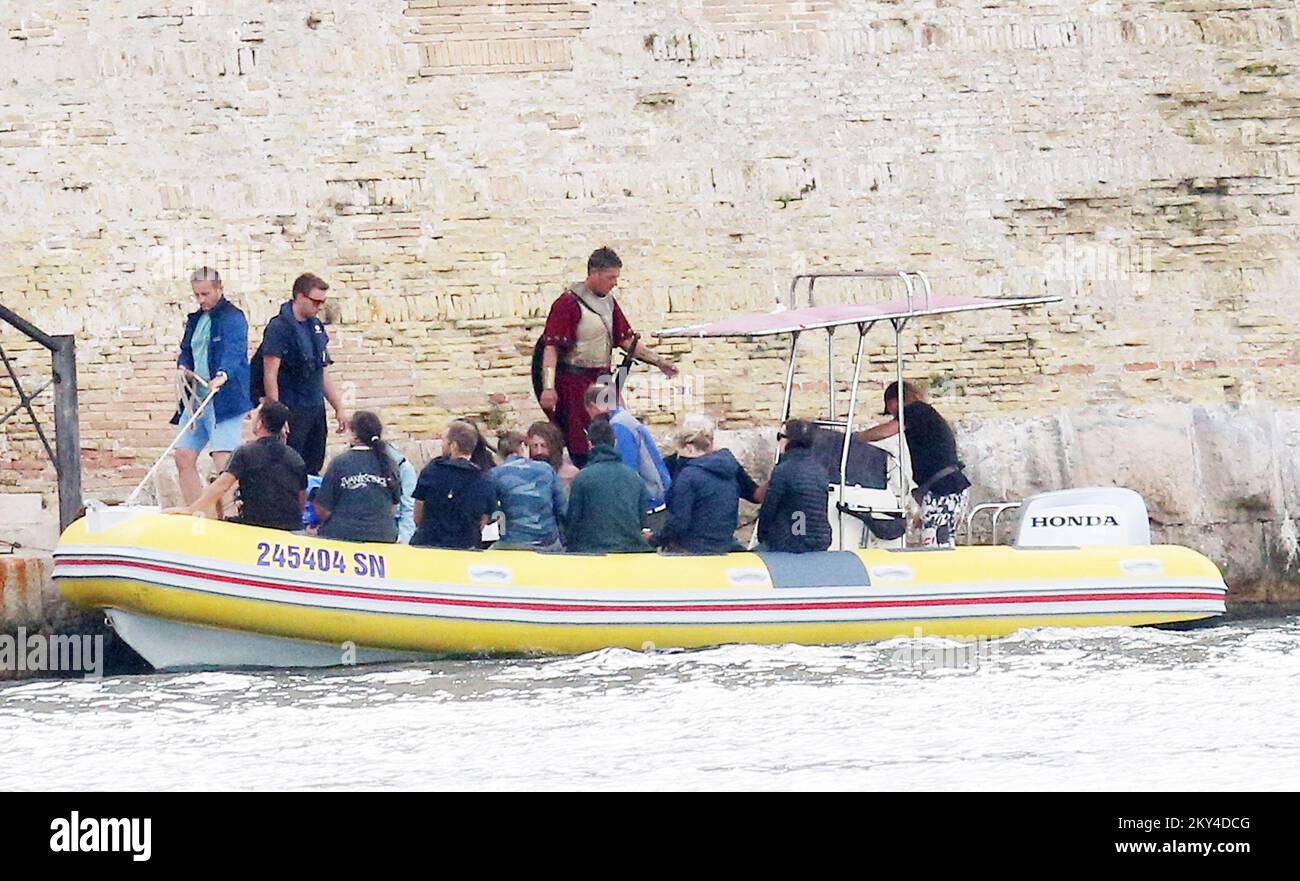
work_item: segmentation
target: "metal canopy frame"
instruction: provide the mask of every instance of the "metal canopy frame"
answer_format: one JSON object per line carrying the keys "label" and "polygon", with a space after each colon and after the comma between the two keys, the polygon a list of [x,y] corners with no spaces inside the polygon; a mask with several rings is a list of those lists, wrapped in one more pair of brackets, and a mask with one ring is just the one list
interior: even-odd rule
{"label": "metal canopy frame", "polygon": [[[1017,308],[1060,302],[1061,296],[990,298],[953,304],[935,300],[930,279],[923,271],[902,269],[886,271],[831,271],[799,273],[792,278],[787,309],[794,311],[795,326],[749,332],[709,329],[714,326],[707,323],[657,332],[659,338],[732,338],[751,339],[775,335],[789,335],[791,340],[781,415],[782,424],[790,418],[799,339],[801,333],[811,330],[827,330],[828,419],[816,420],[816,424],[845,429],[840,453],[839,484],[841,502],[846,488],[845,472],[854,428],[866,335],[878,321],[888,321],[895,333],[895,380],[899,400],[903,402],[904,365],[902,338],[907,324],[914,318],[1005,308]],[[843,279],[896,280],[903,288],[907,308],[868,317],[861,316],[801,323],[796,320],[800,309],[817,310],[815,294],[817,280],[826,278]],[[856,326],[858,336],[847,417],[842,423],[837,417],[834,340],[835,329],[848,325]],[[902,472],[902,439],[905,435],[904,407],[900,406],[898,415],[900,455],[894,458],[899,490],[898,511],[904,511],[906,506],[906,481]],[[799,303],[801,283],[805,283],[805,306]]]}

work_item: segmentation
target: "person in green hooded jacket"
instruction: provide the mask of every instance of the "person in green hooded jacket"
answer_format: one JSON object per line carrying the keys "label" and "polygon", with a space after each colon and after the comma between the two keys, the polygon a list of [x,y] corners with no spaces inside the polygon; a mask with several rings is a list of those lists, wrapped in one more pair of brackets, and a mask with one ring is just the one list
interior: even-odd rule
{"label": "person in green hooded jacket", "polygon": [[586,429],[591,449],[587,462],[574,479],[569,496],[566,531],[566,550],[579,553],[604,553],[650,551],[644,537],[647,491],[642,477],[624,463],[616,449],[614,431],[607,418],[598,416]]}

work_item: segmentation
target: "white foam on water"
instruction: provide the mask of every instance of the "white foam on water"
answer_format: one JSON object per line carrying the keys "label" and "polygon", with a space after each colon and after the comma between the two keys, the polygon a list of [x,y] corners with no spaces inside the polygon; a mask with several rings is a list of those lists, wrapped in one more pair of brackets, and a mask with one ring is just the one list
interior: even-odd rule
{"label": "white foam on water", "polygon": [[1293,789],[1300,785],[1300,702],[1292,699],[1300,673],[1300,625],[1288,620],[1229,624],[1185,632],[1122,628],[1030,631],[980,646],[933,638],[848,646],[728,646],[694,652],[639,652],[615,649],[566,658],[437,662],[317,673],[213,673],[13,684],[0,687],[0,727],[7,735],[0,776],[13,789],[681,788],[944,789]]}

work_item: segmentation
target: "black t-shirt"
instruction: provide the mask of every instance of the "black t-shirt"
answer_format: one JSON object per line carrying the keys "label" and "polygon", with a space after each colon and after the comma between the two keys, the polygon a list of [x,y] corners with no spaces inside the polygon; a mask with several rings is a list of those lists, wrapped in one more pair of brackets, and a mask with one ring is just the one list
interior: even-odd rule
{"label": "black t-shirt", "polygon": [[[929,403],[915,401],[906,405],[904,412],[904,425],[906,440],[912,464],[914,482],[919,486],[924,484],[935,474],[947,466],[959,464],[954,433],[944,418]],[[971,485],[962,473],[958,472],[942,478],[928,489],[935,495],[944,495],[960,492]]]}
{"label": "black t-shirt", "polygon": [[397,530],[393,507],[400,499],[400,487],[393,467],[392,484],[388,482],[374,452],[367,448],[349,450],[332,459],[314,499],[332,514],[320,527],[319,535],[326,538],[357,541],[396,542]]}
{"label": "black t-shirt", "polygon": [[422,523],[411,540],[411,545],[472,549],[478,548],[481,542],[481,518],[494,512],[497,507],[497,494],[494,482],[468,460],[440,458],[429,462],[419,475],[413,498],[423,502]]}
{"label": "black t-shirt", "polygon": [[299,494],[307,487],[307,471],[302,457],[277,437],[263,437],[239,447],[231,456],[225,470],[238,480],[242,510],[236,522],[292,531],[302,529],[302,508]]}

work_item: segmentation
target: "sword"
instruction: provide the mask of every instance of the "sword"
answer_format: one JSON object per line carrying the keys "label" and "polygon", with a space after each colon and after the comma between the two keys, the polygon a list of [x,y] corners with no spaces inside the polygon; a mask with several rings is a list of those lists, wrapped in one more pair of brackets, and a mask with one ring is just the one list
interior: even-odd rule
{"label": "sword", "polygon": [[615,372],[616,400],[619,407],[623,407],[623,389],[626,383],[628,375],[633,365],[636,361],[635,352],[639,342],[639,335],[634,334],[631,343],[625,352],[624,357]]}

